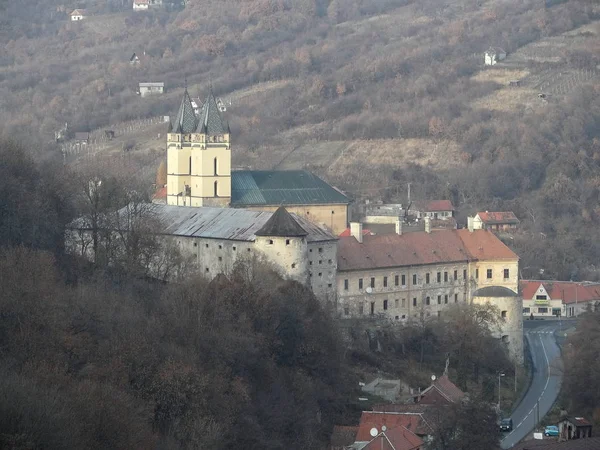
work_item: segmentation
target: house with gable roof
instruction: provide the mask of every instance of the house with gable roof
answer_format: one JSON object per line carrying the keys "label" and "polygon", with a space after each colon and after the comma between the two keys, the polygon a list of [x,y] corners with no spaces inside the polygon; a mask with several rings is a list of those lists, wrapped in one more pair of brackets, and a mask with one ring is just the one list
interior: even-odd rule
{"label": "house with gable roof", "polygon": [[522,280],[520,284],[521,294],[523,298],[523,316],[528,317],[540,318],[557,316],[574,317],[586,312],[590,307],[593,311],[600,306],[600,283],[584,282],[538,280]]}
{"label": "house with gable roof", "polygon": [[86,18],[86,11],[83,9],[75,9],[70,13],[70,17],[71,21],[80,21]]}
{"label": "house with gable roof", "polygon": [[447,405],[457,403],[461,401],[465,397],[465,393],[452,382],[445,373],[444,375],[434,380],[432,384],[418,395],[414,397],[415,403],[426,405]]}
{"label": "house with gable roof", "polygon": [[473,218],[469,218],[469,228],[477,229],[481,229],[493,231],[512,231],[518,228],[520,222],[513,212],[509,211],[503,212],[492,212],[486,211],[484,212],[478,212]]}
{"label": "house with gable roof", "polygon": [[373,436],[371,440],[365,443],[357,441],[352,445],[348,447],[349,449],[364,450],[419,450],[423,448],[424,442],[420,437],[404,427],[400,426],[389,429],[384,425],[381,430],[373,427],[370,431],[370,435]]}

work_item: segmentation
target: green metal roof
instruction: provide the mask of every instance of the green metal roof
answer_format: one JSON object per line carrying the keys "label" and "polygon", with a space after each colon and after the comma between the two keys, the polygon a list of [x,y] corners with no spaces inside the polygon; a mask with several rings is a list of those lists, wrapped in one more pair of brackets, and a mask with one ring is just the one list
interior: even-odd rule
{"label": "green metal roof", "polygon": [[231,198],[231,205],[235,207],[262,205],[270,205],[274,206],[289,205],[328,204],[349,204],[349,199],[343,194],[312,173],[301,170],[292,170],[290,171],[233,171],[231,178],[232,187]]}

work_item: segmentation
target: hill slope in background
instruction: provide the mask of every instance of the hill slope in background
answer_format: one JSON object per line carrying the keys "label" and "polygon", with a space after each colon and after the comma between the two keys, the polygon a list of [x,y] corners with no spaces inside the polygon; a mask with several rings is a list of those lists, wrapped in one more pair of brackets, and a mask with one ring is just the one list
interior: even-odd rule
{"label": "hill slope in background", "polygon": [[[186,81],[193,96],[203,96],[211,83],[216,94],[232,102],[226,114],[234,133],[234,166],[309,167],[360,199],[367,196],[399,201],[405,197],[403,186],[410,181],[415,197],[450,197],[464,215],[478,209],[513,209],[523,221],[524,234],[513,239],[526,267],[544,268],[548,277],[598,277],[592,264],[598,254],[595,224],[600,219],[598,171],[600,158],[600,116],[598,96],[598,5],[588,0],[507,2],[498,0],[249,0],[190,0],[185,8],[134,13],[129,2],[118,0],[64,4],[53,0],[43,0],[31,6],[7,2],[0,29],[5,51],[0,56],[0,132],[29,143],[33,149],[48,147],[56,130],[66,122],[76,131],[97,129],[140,118],[173,114]],[[487,75],[482,65],[484,51],[491,46],[504,48],[510,56]],[[165,81],[166,95],[142,98],[134,94],[139,81]],[[89,18],[72,24],[67,15],[72,8],[84,6]],[[128,62],[133,52],[141,56],[141,63],[133,68]],[[413,142],[425,143],[415,150]]]}

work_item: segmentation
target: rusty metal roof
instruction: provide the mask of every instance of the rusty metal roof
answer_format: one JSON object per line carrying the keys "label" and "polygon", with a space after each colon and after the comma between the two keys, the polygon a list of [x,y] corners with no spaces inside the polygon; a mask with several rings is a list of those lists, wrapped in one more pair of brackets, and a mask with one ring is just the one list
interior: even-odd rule
{"label": "rusty metal roof", "polygon": [[[240,209],[201,207],[187,207],[159,204],[149,204],[147,207],[148,215],[156,218],[160,223],[164,224],[160,234],[190,237],[244,241],[255,241],[256,232],[264,226],[274,213],[263,211],[255,211]],[[337,238],[328,231],[309,221],[294,214],[290,214],[306,233],[307,242],[315,242],[336,240]],[[81,218],[71,224],[70,228],[90,229],[85,225],[85,220]],[[126,208],[119,210],[119,214],[126,214]],[[126,219],[119,223],[129,223]]]}

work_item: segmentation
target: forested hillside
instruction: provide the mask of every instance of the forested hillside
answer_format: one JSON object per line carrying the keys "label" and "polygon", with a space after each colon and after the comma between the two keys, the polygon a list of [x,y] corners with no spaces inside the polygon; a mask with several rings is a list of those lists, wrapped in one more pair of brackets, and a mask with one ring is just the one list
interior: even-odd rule
{"label": "forested hillside", "polygon": [[[411,182],[415,198],[449,197],[459,208],[461,218],[477,210],[513,209],[521,219],[524,233],[513,241],[529,277],[599,278],[594,265],[598,252],[599,184],[596,175],[600,158],[598,79],[599,6],[591,0],[546,1],[408,0],[189,0],[184,10],[169,7],[136,14],[129,3],[120,0],[67,3],[47,0],[33,3],[6,2],[0,29],[4,49],[0,56],[0,131],[37,151],[55,152],[54,132],[67,122],[72,132],[111,127],[125,120],[173,113],[186,81],[193,96],[203,96],[211,83],[216,94],[232,101],[226,114],[234,133],[234,164],[271,168],[301,145],[309,145],[303,164],[356,197],[403,201],[407,182]],[[328,151],[326,144],[310,151],[310,143],[343,142],[342,146],[375,138],[400,156],[410,143],[415,158],[396,158],[379,152],[335,155],[333,164],[320,162]],[[490,45],[505,48],[511,60],[498,72],[484,71],[482,54]],[[167,94],[141,99],[135,92],[139,81],[165,81]],[[69,22],[68,13],[75,7],[86,7],[88,17],[80,23]],[[523,82],[527,88],[506,90],[512,76]],[[134,51],[142,61],[135,67],[128,64]],[[532,45],[525,63],[517,56]],[[553,93],[539,100],[540,89]],[[427,159],[416,157],[427,149]]]}
{"label": "forested hillside", "polygon": [[[108,252],[95,252],[94,263],[64,253],[62,237],[67,224],[75,217],[85,217],[92,225],[105,226],[116,210],[132,201],[131,180],[107,175],[110,168],[101,167],[95,172],[76,171],[63,165],[34,160],[21,146],[0,141],[0,448],[19,450],[46,449],[194,449],[199,448],[326,449],[333,424],[354,425],[367,404],[360,400],[359,381],[381,376],[401,377],[413,386],[427,387],[431,373],[441,373],[450,358],[452,379],[486,403],[495,401],[497,371],[511,372],[504,344],[492,337],[502,319],[496,306],[451,305],[445,316],[411,321],[404,328],[390,327],[378,335],[372,349],[363,327],[341,332],[327,310],[304,285],[284,280],[262,261],[249,258],[210,282],[197,277],[164,285],[152,278],[153,258],[163,250],[151,227],[157,219],[146,212],[132,221],[125,254],[111,251],[108,236],[98,231],[99,246]],[[448,430],[466,424],[471,407],[444,425]],[[490,440],[497,434],[496,423],[488,421]],[[501,397],[508,407],[513,394],[511,388]],[[162,255],[161,268],[165,266],[174,255]]]}

